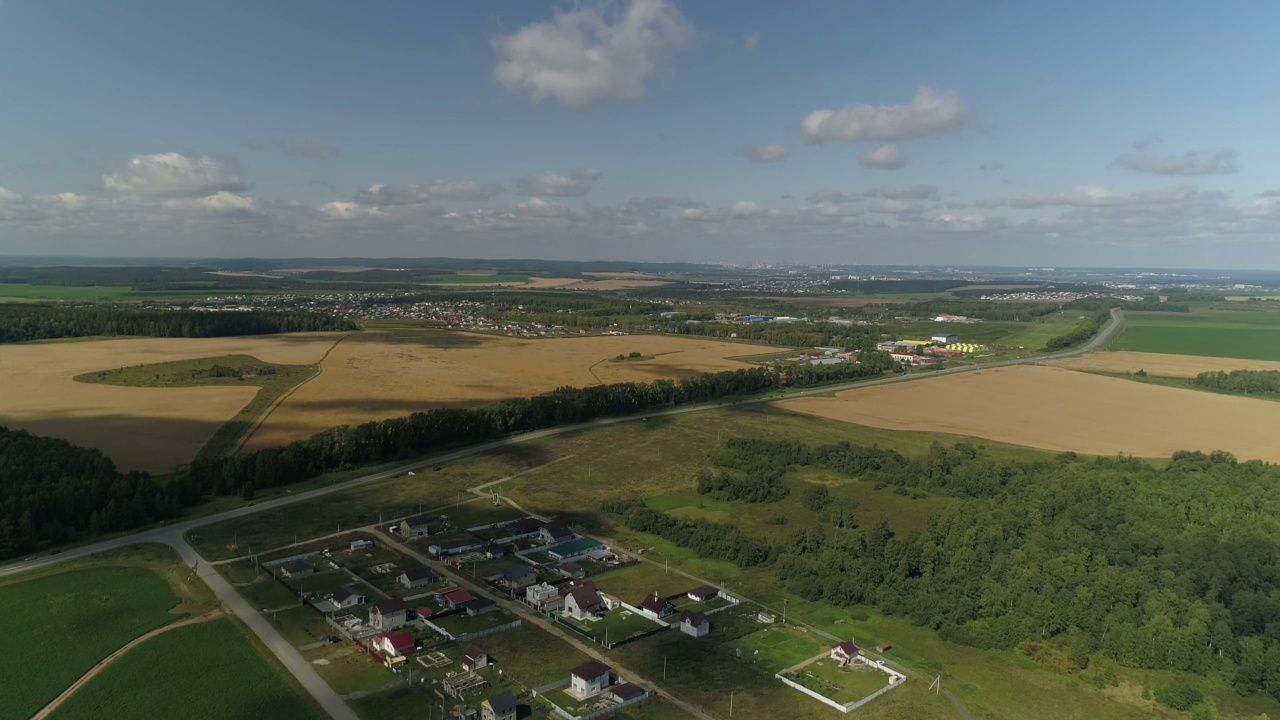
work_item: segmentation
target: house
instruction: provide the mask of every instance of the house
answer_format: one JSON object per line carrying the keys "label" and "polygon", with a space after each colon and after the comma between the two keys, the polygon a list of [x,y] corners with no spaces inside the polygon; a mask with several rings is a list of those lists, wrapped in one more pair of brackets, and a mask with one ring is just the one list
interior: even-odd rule
{"label": "house", "polygon": [[510,691],[503,691],[484,700],[481,704],[481,720],[515,720],[517,716],[517,699]]}
{"label": "house", "polygon": [[698,602],[706,602],[719,596],[720,594],[720,589],[716,587],[708,585],[704,585],[690,590],[685,594],[689,599]]}
{"label": "house", "polygon": [[687,612],[681,618],[679,629],[682,632],[695,638],[702,637],[708,634],[710,629],[708,620],[705,614],[701,612]]}
{"label": "house", "polygon": [[521,539],[508,544],[512,552],[523,552],[534,549],[537,545],[528,539]]}
{"label": "house", "polygon": [[548,555],[552,560],[563,561],[584,556],[591,552],[603,548],[602,544],[598,541],[591,538],[578,538],[560,544],[548,551]]}
{"label": "house", "polygon": [[468,616],[473,616],[488,613],[498,610],[499,608],[494,600],[485,597],[481,597],[462,604]]}
{"label": "house", "polygon": [[402,573],[398,576],[397,581],[403,586],[407,588],[415,588],[424,586],[436,582],[437,576],[428,568],[411,568]]}
{"label": "house", "polygon": [[669,616],[675,612],[675,607],[670,601],[654,592],[648,596],[640,603],[638,607],[643,614],[653,619],[660,619]]}
{"label": "house", "polygon": [[404,657],[416,650],[416,640],[411,633],[397,633],[387,632],[374,636],[371,643],[374,649],[390,657]]}
{"label": "house", "polygon": [[333,591],[331,599],[335,609],[344,609],[365,603],[367,600],[366,596],[349,586],[343,586]]}
{"label": "house", "polygon": [[438,596],[441,602],[450,609],[457,609],[476,598],[467,590],[462,588],[453,587],[443,590]]}
{"label": "house", "polygon": [[574,537],[574,533],[570,530],[568,526],[559,521],[553,521],[540,528],[539,532],[540,536],[544,543],[557,543],[566,541]]}
{"label": "house", "polygon": [[414,614],[419,618],[425,619],[434,615],[438,610],[428,606],[419,606],[414,609]]}
{"label": "house", "polygon": [[464,537],[456,537],[444,539],[428,547],[429,552],[439,558],[444,558],[484,547],[485,543],[474,537],[468,536]]}
{"label": "house", "polygon": [[360,550],[374,546],[372,541],[364,539],[359,539],[351,542],[349,547],[350,551],[355,551]]}
{"label": "house", "polygon": [[472,646],[465,651],[461,659],[461,665],[466,671],[473,672],[484,668],[489,665],[489,660],[486,652],[478,647]]}
{"label": "house", "polygon": [[501,545],[494,543],[490,543],[485,549],[485,556],[489,559],[496,559],[504,557],[507,553],[507,549]]}
{"label": "house", "polygon": [[544,523],[540,520],[530,517],[525,517],[507,526],[506,530],[510,538],[523,538],[538,534]]}
{"label": "house", "polygon": [[861,649],[852,642],[844,641],[832,647],[829,658],[839,661],[837,662],[842,666],[846,666],[852,664],[861,654]]}
{"label": "house", "polygon": [[570,685],[568,692],[577,699],[586,699],[597,695],[604,691],[612,684],[615,677],[610,667],[596,660],[591,660],[577,667],[571,672]]}
{"label": "house", "polygon": [[550,568],[564,577],[575,579],[583,578],[586,574],[585,569],[579,564],[569,561],[563,561],[550,566]]}
{"label": "house", "polygon": [[958,342],[958,336],[950,333],[937,333],[932,335],[931,340],[934,344],[941,345],[948,345],[952,343]]}
{"label": "house", "polygon": [[594,584],[588,581],[587,583],[571,588],[564,601],[564,609],[572,617],[576,619],[585,619],[597,617],[602,611],[604,606],[603,601]]}
{"label": "house", "polygon": [[503,572],[502,579],[502,583],[507,587],[513,589],[517,589],[525,587],[534,583],[537,577],[537,573],[535,569],[529,566],[522,565],[509,568]]}
{"label": "house", "polygon": [[430,529],[428,519],[424,516],[419,515],[403,520],[399,526],[399,530],[402,536],[409,539],[417,538],[426,536],[430,534]]}
{"label": "house", "polygon": [[551,611],[563,607],[565,601],[556,587],[544,582],[526,588],[526,602],[537,609],[544,611]]}
{"label": "house", "polygon": [[634,702],[645,699],[648,695],[648,691],[643,687],[630,683],[620,683],[609,688],[607,694],[608,698],[620,704],[624,704]]}
{"label": "house", "polygon": [[369,613],[369,623],[378,630],[387,631],[407,624],[407,606],[403,599],[394,598],[380,601],[372,606]]}
{"label": "house", "polygon": [[302,559],[295,559],[278,565],[280,573],[283,577],[290,578],[316,574],[316,568],[310,563]]}

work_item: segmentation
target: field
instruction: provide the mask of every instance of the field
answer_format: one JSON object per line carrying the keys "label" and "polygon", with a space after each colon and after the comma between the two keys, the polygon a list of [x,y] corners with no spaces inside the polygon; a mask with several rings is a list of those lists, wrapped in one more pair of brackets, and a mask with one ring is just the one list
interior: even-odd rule
{"label": "field", "polygon": [[1226,450],[1243,459],[1280,460],[1280,453],[1270,429],[1280,420],[1280,407],[1271,402],[1140,383],[1046,366],[1016,366],[842,392],[831,398],[813,397],[779,402],[781,408],[882,428],[958,433],[1045,449],[1103,455],[1126,454],[1163,458],[1179,450]]}
{"label": "field", "polygon": [[79,286],[8,284],[0,283],[0,302],[16,300],[23,301],[55,300],[66,301],[82,301],[115,300],[123,298],[133,293],[132,288],[120,286]]}
{"label": "field", "polygon": [[202,583],[190,580],[189,572],[171,550],[157,546],[133,546],[125,549],[68,563],[31,575],[20,575],[0,583],[0,631],[6,639],[6,652],[0,656],[0,678],[25,678],[24,682],[0,682],[0,719],[26,718],[55,697],[101,660],[140,635],[178,619],[188,612],[200,612],[211,606],[211,595]]}
{"label": "field", "polygon": [[827,659],[812,664],[790,675],[790,679],[841,704],[857,701],[879,690],[888,684],[889,678],[887,674],[866,666],[842,667],[835,661]]}
{"label": "field", "polygon": [[51,716],[56,720],[71,720],[81,718],[115,718],[120,720],[171,717],[195,718],[201,720],[237,720],[241,718],[271,718],[275,720],[301,720],[326,716],[280,667],[263,653],[237,621],[225,618],[178,628],[144,642],[113,663],[66,700]]}
{"label": "field", "polygon": [[257,394],[257,387],[131,387],[75,382],[77,375],[153,363],[247,354],[267,363],[305,365],[317,363],[343,333],[310,334],[196,339],[141,338],[7,345],[0,357],[0,423],[102,450],[121,468],[166,472],[176,465],[190,461],[226,422],[235,417]]}
{"label": "field", "polygon": [[[296,390],[267,417],[245,446],[250,449],[284,444],[334,426],[400,416],[434,407],[458,406],[549,391],[559,387],[685,377],[704,373],[748,367],[746,363],[726,358],[777,351],[771,347],[656,335],[638,335],[530,340],[442,330],[402,330],[398,331],[367,331],[338,344],[322,364],[321,374]],[[610,364],[609,359],[632,352],[655,357],[651,360]]]}
{"label": "field", "polygon": [[1114,350],[1280,361],[1280,313],[1263,310],[1199,310],[1193,313],[1126,313],[1124,331],[1111,343]]}
{"label": "field", "polygon": [[1179,355],[1159,353],[1114,351],[1092,353],[1059,360],[1052,360],[1050,364],[1067,369],[1108,373],[1131,373],[1143,370],[1152,376],[1190,378],[1207,371],[1258,370],[1280,370],[1280,361],[1232,359],[1192,355]]}

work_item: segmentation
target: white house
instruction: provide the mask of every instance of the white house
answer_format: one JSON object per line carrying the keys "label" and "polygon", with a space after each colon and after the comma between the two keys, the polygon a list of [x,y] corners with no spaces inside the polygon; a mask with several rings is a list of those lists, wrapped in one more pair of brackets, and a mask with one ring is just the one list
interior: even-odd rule
{"label": "white house", "polygon": [[331,599],[335,609],[343,609],[350,608],[364,603],[368,600],[365,595],[354,589],[349,586],[343,586],[333,591]]}
{"label": "white house", "polygon": [[844,641],[832,647],[829,657],[837,661],[840,665],[845,666],[852,664],[861,654],[861,649],[852,642]]}
{"label": "white house", "polygon": [[575,668],[571,673],[570,686],[567,692],[578,699],[585,699],[596,696],[607,689],[613,683],[614,675],[610,667],[596,660],[591,660]]}
{"label": "white house", "polygon": [[423,567],[419,568],[411,568],[402,573],[397,577],[397,581],[403,586],[407,588],[415,588],[431,584],[437,580],[436,575],[428,568]]}
{"label": "white house", "polygon": [[385,631],[394,629],[407,624],[407,606],[403,599],[396,598],[384,600],[377,603],[370,609],[369,622],[374,628]]}
{"label": "white house", "polygon": [[583,619],[594,618],[602,612],[604,605],[602,598],[595,588],[594,583],[588,583],[572,588],[565,597],[564,604],[565,611],[572,617],[576,619]]}
{"label": "white house", "polygon": [[416,649],[416,641],[413,635],[409,633],[382,633],[374,637],[371,644],[374,649],[390,657],[402,657],[411,653]]}
{"label": "white house", "polygon": [[709,622],[705,614],[701,612],[687,612],[682,616],[679,627],[680,631],[695,638],[702,637],[709,633]]}
{"label": "white house", "polygon": [[557,588],[545,582],[526,587],[526,603],[545,611],[553,610],[563,606],[565,601],[560,595]]}

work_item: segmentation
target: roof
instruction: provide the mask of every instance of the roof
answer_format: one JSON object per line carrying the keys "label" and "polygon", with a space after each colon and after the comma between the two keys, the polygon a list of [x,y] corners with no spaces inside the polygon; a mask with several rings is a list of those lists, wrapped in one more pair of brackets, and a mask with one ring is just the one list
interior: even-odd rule
{"label": "roof", "polygon": [[442,600],[452,605],[458,605],[475,599],[473,595],[465,589],[458,588],[451,591],[440,596]]}
{"label": "roof", "polygon": [[655,592],[644,599],[640,605],[641,608],[652,612],[657,613],[661,611],[670,604],[666,599],[660,596]]}
{"label": "roof", "polygon": [[860,653],[860,648],[850,641],[844,641],[836,645],[834,649],[837,649],[841,651],[846,655],[851,657]]}
{"label": "roof", "polygon": [[571,676],[584,680],[591,680],[612,672],[611,668],[603,663],[596,660],[591,660],[575,668],[571,672]]}
{"label": "roof", "polygon": [[486,655],[485,651],[477,646],[471,646],[464,652],[463,657],[464,660],[476,660],[481,657]]}
{"label": "roof", "polygon": [[509,544],[513,551],[522,551],[531,549],[537,546],[532,541],[525,539],[520,539]]}
{"label": "roof", "polygon": [[496,606],[496,603],[494,600],[484,597],[479,597],[466,602],[462,606],[468,609],[478,609]]}
{"label": "roof", "polygon": [[578,588],[587,588],[594,592],[599,592],[596,584],[593,580],[585,579],[575,579],[569,582],[571,587]]}
{"label": "roof", "polygon": [[427,517],[422,515],[408,518],[403,522],[410,527],[413,527],[429,525],[429,521]]}
{"label": "roof", "polygon": [[393,648],[398,651],[416,647],[416,639],[411,633],[403,632],[388,632],[377,636],[388,641]]}
{"label": "roof", "polygon": [[396,598],[383,600],[373,605],[372,611],[382,615],[407,610],[407,606],[403,599]]}
{"label": "roof", "polygon": [[531,574],[536,572],[532,567],[522,565],[509,568],[503,572],[504,577],[509,580],[517,580]]}
{"label": "roof", "polygon": [[516,521],[507,526],[508,532],[512,534],[522,534],[531,533],[537,531],[545,524],[540,520],[531,517],[527,517]]}
{"label": "roof", "polygon": [[505,555],[507,551],[505,547],[496,543],[489,543],[486,547],[486,554],[492,554]]}
{"label": "roof", "polygon": [[516,697],[509,691],[505,691],[489,697],[486,701],[495,714],[500,714],[507,713],[515,709],[517,705]]}
{"label": "roof", "polygon": [[557,569],[562,570],[571,574],[575,574],[582,571],[582,566],[576,562],[568,561],[562,561],[553,566]]}
{"label": "roof", "polygon": [[707,618],[705,614],[701,612],[687,612],[682,616],[681,623],[687,623],[695,627],[700,626],[707,622]]}
{"label": "roof", "polygon": [[343,586],[333,591],[332,595],[332,599],[337,602],[341,602],[353,597],[357,597],[361,594],[348,586]]}
{"label": "roof", "polygon": [[403,574],[411,581],[428,580],[433,579],[436,575],[428,568],[420,567],[418,568],[412,568],[405,570]]}
{"label": "roof", "polygon": [[303,559],[294,559],[280,565],[281,569],[292,573],[293,572],[310,570],[314,571],[315,567]]}
{"label": "roof", "polygon": [[416,615],[421,618],[427,618],[433,616],[436,610],[428,606],[418,606],[415,610]]}
{"label": "roof", "polygon": [[687,595],[703,598],[714,597],[720,593],[719,588],[709,585],[704,585],[688,591]]}
{"label": "roof", "polygon": [[643,688],[632,683],[622,683],[611,688],[610,693],[621,700],[626,701],[642,697],[648,692]]}
{"label": "roof", "polygon": [[541,528],[554,538],[567,537],[573,534],[569,527],[562,522],[558,521],[553,521],[546,524]]}
{"label": "roof", "polygon": [[595,548],[601,547],[603,543],[591,538],[579,538],[562,544],[550,549],[550,552],[561,556],[580,553]]}
{"label": "roof", "polygon": [[582,609],[587,609],[601,604],[602,600],[596,590],[592,587],[574,587],[569,592],[569,596],[573,598],[575,605]]}

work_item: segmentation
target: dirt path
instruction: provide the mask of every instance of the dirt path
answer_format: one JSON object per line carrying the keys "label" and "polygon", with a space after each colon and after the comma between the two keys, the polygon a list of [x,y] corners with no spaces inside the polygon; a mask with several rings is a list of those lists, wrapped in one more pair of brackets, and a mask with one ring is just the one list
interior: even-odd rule
{"label": "dirt path", "polygon": [[91,680],[114,661],[145,641],[176,628],[198,623],[206,622],[224,615],[223,610],[219,608],[199,616],[187,618],[153,630],[141,635],[115,651],[100,661],[33,716],[31,720],[42,720],[50,715],[76,691]]}

